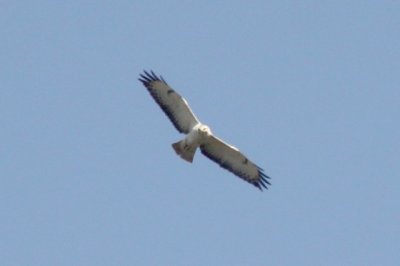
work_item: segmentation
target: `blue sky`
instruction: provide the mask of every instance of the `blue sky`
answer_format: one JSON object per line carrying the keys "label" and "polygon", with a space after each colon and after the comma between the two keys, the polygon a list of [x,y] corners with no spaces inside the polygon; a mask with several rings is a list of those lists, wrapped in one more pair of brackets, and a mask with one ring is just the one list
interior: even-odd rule
{"label": "blue sky", "polygon": [[[395,1],[216,1],[63,1],[6,1],[0,3],[0,170],[0,265],[395,265],[400,261],[400,125],[400,48],[400,5]],[[215,134],[238,147],[272,177],[272,187],[263,193],[224,170],[198,153],[192,165],[175,156],[170,144],[182,138],[136,78],[143,69],[154,70],[186,98],[201,121],[209,125]]]}

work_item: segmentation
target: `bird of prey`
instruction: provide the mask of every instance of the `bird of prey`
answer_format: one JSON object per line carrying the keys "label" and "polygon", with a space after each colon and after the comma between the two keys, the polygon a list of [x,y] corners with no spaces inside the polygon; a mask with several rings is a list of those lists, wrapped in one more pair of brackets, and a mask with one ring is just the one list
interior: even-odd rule
{"label": "bird of prey", "polygon": [[267,189],[267,185],[271,185],[268,179],[271,179],[262,171],[264,170],[252,162],[235,147],[227,143],[215,136],[207,125],[201,123],[190,108],[186,100],[179,94],[169,86],[162,76],[158,76],[152,71],[149,72],[145,71],[140,76],[139,81],[143,83],[151,95],[171,121],[177,130],[181,133],[186,134],[186,137],[182,140],[172,144],[173,150],[183,159],[192,163],[197,148],[200,148],[201,152],[207,157],[235,175],[252,184],[261,190],[264,188]]}

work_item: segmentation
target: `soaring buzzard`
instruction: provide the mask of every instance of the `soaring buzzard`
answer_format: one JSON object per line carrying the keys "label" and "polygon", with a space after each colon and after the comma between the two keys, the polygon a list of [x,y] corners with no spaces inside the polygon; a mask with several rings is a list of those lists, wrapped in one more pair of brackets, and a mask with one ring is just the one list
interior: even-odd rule
{"label": "soaring buzzard", "polygon": [[139,79],[162,109],[180,133],[185,133],[186,137],[182,140],[172,144],[173,149],[183,159],[189,162],[192,162],[197,148],[199,147],[202,153],[207,157],[234,174],[262,190],[262,188],[268,188],[267,185],[271,185],[269,181],[269,177],[263,173],[263,170],[248,159],[235,147],[226,143],[220,139],[213,135],[209,127],[201,123],[191,110],[186,100],[173,90],[161,76],[159,77],[152,72],[149,73],[145,71],[141,74]]}

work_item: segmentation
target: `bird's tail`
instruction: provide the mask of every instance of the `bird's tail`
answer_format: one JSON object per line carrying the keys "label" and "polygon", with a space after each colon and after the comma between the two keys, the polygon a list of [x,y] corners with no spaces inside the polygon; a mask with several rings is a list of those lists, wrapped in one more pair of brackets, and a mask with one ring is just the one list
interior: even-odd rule
{"label": "bird's tail", "polygon": [[197,147],[198,146],[191,146],[186,144],[184,139],[180,141],[172,144],[172,146],[176,153],[183,159],[191,163],[193,162],[194,155],[196,151]]}

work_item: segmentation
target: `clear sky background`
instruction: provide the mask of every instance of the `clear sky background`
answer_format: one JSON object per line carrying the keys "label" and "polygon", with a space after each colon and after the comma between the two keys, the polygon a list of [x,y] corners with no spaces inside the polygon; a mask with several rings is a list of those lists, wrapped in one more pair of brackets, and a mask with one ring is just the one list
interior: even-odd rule
{"label": "clear sky background", "polygon": [[[0,265],[319,265],[398,265],[400,257],[400,3],[396,1],[68,1],[6,1],[0,3]],[[143,69],[153,70],[186,98],[201,121],[209,125],[215,134],[239,148],[252,160],[264,168],[272,180],[271,189],[262,192],[228,172],[198,153],[192,165],[175,156],[170,144],[182,138],[137,79]]]}

